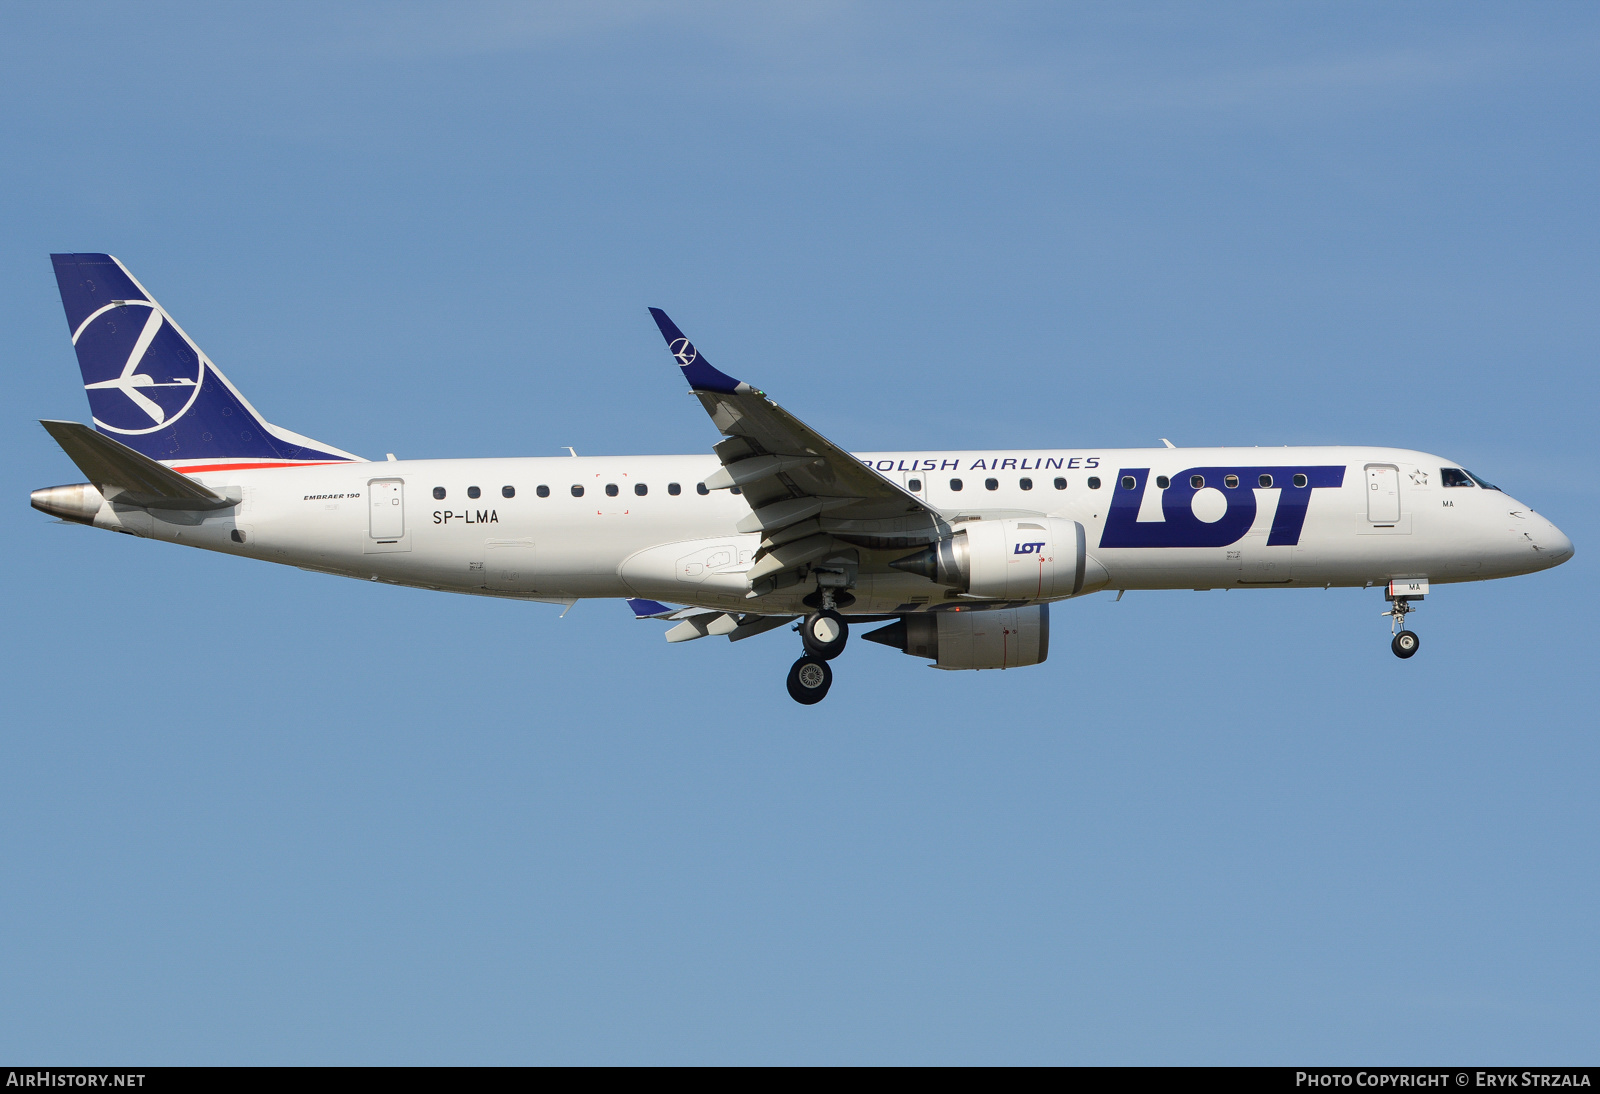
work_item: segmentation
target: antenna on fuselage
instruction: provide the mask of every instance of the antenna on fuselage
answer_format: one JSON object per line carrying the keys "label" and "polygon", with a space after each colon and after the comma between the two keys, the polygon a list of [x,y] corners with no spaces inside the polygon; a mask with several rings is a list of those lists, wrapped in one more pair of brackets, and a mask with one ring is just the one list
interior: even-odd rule
{"label": "antenna on fuselage", "polygon": [[577,457],[576,449],[571,446],[561,446],[566,449],[573,458]]}

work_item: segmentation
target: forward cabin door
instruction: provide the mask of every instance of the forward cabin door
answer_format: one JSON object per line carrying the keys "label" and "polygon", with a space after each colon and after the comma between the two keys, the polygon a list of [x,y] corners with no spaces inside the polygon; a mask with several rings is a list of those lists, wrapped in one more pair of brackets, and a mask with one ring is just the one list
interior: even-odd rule
{"label": "forward cabin door", "polygon": [[1381,526],[1395,526],[1400,522],[1401,512],[1398,476],[1398,468],[1392,465],[1368,465],[1366,469],[1367,485],[1367,506],[1369,523]]}
{"label": "forward cabin door", "polygon": [[403,482],[399,480],[377,480],[369,483],[369,533],[372,540],[390,542],[400,540],[405,535],[405,521],[403,491]]}

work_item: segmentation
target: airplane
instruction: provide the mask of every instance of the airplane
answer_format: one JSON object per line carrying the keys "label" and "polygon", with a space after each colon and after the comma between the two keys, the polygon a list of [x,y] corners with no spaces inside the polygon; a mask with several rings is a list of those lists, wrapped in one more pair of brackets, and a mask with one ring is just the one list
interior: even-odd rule
{"label": "airplane", "polygon": [[1394,655],[1410,659],[1421,643],[1406,619],[1433,586],[1541,572],[1573,557],[1573,543],[1550,521],[1453,460],[1400,448],[1336,447],[1106,449],[848,452],[787,412],[764,392],[715,368],[661,309],[649,310],[683,376],[721,435],[709,454],[372,461],[268,423],[117,258],[91,253],[51,256],[94,425],[44,419],[41,423],[89,481],[32,491],[32,506],[63,521],[367,581],[563,605],[591,598],[625,599],[637,619],[669,621],[668,643],[721,635],[736,642],[792,623],[803,651],[788,673],[788,694],[805,705],[825,697],[852,625],[885,624],[862,636],[949,670],[1009,669],[1039,664],[1048,658],[1050,605],[1103,590],[1348,587],[1383,589]]}

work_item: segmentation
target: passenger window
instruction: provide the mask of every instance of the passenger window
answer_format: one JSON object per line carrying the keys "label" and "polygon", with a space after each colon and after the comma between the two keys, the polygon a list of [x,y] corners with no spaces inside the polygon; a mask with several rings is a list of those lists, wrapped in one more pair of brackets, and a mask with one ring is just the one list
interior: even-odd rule
{"label": "passenger window", "polygon": [[1269,474],[1261,474],[1258,481],[1261,488],[1271,488],[1273,484],[1273,477]]}
{"label": "passenger window", "polygon": [[670,482],[667,488],[667,492],[672,496],[677,496],[681,494],[681,484],[674,482]]}
{"label": "passenger window", "polygon": [[548,486],[542,484],[536,487],[536,495],[541,498],[547,498],[550,494],[550,490]]}
{"label": "passenger window", "polygon": [[998,489],[998,479],[990,478],[985,479],[985,488],[990,491],[994,491]]}
{"label": "passenger window", "polygon": [[648,492],[647,484],[641,483],[636,483],[634,487],[634,491],[637,496],[646,496]]}
{"label": "passenger window", "polygon": [[444,500],[446,497],[446,490],[442,487],[434,487],[432,493],[435,500]]}
{"label": "passenger window", "polygon": [[1295,487],[1300,488],[1304,488],[1308,482],[1307,476],[1303,474],[1295,474],[1292,480]]}
{"label": "passenger window", "polygon": [[914,493],[920,492],[923,488],[922,481],[918,478],[913,478],[907,481],[907,489]]}
{"label": "passenger window", "polygon": [[514,486],[507,485],[502,487],[502,497],[509,499],[514,498],[516,492]]}
{"label": "passenger window", "polygon": [[1472,479],[1464,470],[1457,468],[1442,468],[1440,474],[1441,487],[1469,487],[1473,485]]}
{"label": "passenger window", "polygon": [[1087,479],[1087,486],[1092,490],[1097,490],[1101,488],[1101,480],[1097,477],[1092,476]]}
{"label": "passenger window", "polygon": [[[1135,476],[1124,476],[1121,480],[1122,487],[1126,490],[1131,490],[1135,489],[1137,482]],[[1093,486],[1094,480],[1091,480],[1091,486]]]}
{"label": "passenger window", "polygon": [[571,488],[571,494],[575,497],[580,497],[584,496],[584,487],[581,485],[573,485]]}
{"label": "passenger window", "polygon": [[1058,477],[1054,479],[1054,488],[1058,490],[1063,490],[1067,489],[1067,480],[1063,477]]}
{"label": "passenger window", "polygon": [[614,483],[605,485],[605,492],[608,497],[616,497],[619,492],[618,486]]}
{"label": "passenger window", "polygon": [[709,494],[709,489],[705,483],[701,482],[696,485],[697,494],[704,496]]}
{"label": "passenger window", "polygon": [[949,482],[950,491],[957,492],[962,491],[964,485],[962,480],[958,478],[952,478]]}
{"label": "passenger window", "polygon": [[1224,477],[1224,485],[1229,489],[1234,489],[1238,487],[1239,483],[1239,479],[1237,475],[1229,474]]}
{"label": "passenger window", "polygon": [[1191,488],[1196,490],[1203,489],[1205,485],[1205,478],[1201,475],[1193,475],[1190,479],[1190,484]]}
{"label": "passenger window", "polygon": [[1169,477],[1163,475],[1156,477],[1156,486],[1161,489],[1167,489],[1170,485],[1170,481]]}
{"label": "passenger window", "polygon": [[479,499],[481,496],[481,491],[479,487],[475,486],[471,486],[467,488],[467,495],[469,499]]}
{"label": "passenger window", "polygon": [[1019,486],[1022,491],[1030,491],[1033,487],[1033,482],[1031,478],[1025,477],[1019,479]]}

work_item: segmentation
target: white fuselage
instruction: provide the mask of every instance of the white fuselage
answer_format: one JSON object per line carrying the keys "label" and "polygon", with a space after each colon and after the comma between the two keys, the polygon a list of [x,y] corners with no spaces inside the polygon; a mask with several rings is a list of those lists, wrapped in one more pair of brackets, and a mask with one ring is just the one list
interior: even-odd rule
{"label": "white fuselage", "polygon": [[[418,460],[198,472],[194,479],[239,501],[233,508],[200,513],[102,505],[94,524],[153,538],[358,578],[448,591],[550,601],[623,596],[773,614],[802,612],[803,585],[751,599],[745,576],[762,537],[734,530],[751,509],[739,494],[696,488],[721,465],[710,455]],[[863,453],[858,458],[941,511],[953,527],[972,520],[1051,516],[1082,523],[1090,557],[1103,571],[1093,588],[1189,589],[1243,586],[1367,586],[1405,578],[1442,583],[1503,577],[1545,569],[1571,557],[1572,545],[1555,526],[1499,490],[1441,484],[1441,470],[1457,465],[1425,453],[1395,448],[1091,449],[1039,452]],[[937,607],[943,592],[923,577],[888,568],[913,548],[863,546],[849,613],[881,615]],[[1295,487],[1294,468],[1315,467],[1340,485]],[[1297,528],[1279,509],[1296,504],[1304,510]]]}

